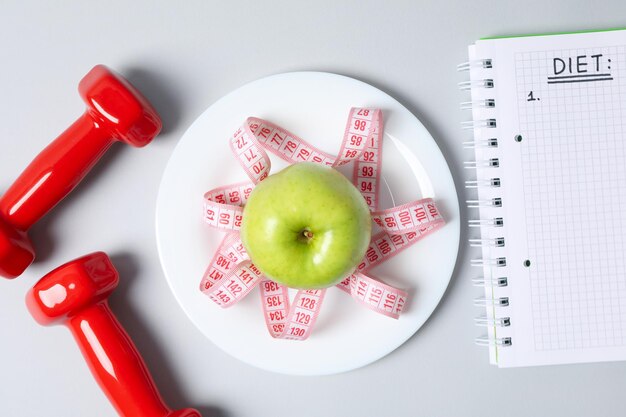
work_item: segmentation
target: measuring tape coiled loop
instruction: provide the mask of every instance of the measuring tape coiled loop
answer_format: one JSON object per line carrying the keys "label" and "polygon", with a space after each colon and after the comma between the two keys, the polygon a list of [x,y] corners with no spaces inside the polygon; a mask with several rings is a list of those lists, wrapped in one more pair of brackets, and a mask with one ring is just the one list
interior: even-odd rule
{"label": "measuring tape coiled loop", "polygon": [[237,231],[240,229],[243,216],[243,207],[247,201],[251,192],[254,187],[254,183],[245,182],[216,188],[205,193],[203,201],[203,218],[208,225],[216,228],[228,231]]}
{"label": "measuring tape coiled loop", "polygon": [[291,303],[287,287],[266,278],[250,259],[239,237],[244,207],[255,185],[270,175],[271,163],[267,151],[290,163],[311,162],[336,168],[354,162],[352,183],[359,189],[372,213],[372,220],[382,230],[373,236],[363,259],[352,273],[335,286],[348,294],[359,303],[376,312],[395,319],[399,317],[408,300],[407,292],[388,285],[368,274],[369,270],[396,255],[419,240],[443,226],[445,222],[432,198],[426,198],[384,210],[379,210],[379,190],[382,162],[382,142],[383,122],[382,113],[379,109],[351,108],[338,156],[328,154],[281,127],[263,119],[251,117],[228,139],[230,148],[251,181],[216,188],[205,193],[203,203],[203,218],[209,226],[227,232],[205,272],[199,289],[221,307],[230,307],[245,297],[258,284],[267,328],[272,337],[291,340],[304,340],[309,337],[319,314],[327,289],[299,290]]}
{"label": "measuring tape coiled loop", "polygon": [[326,289],[310,290],[298,290],[292,304],[290,301],[287,287],[270,280],[262,280],[261,285],[261,297],[266,325],[272,337],[291,340],[304,340],[309,337],[319,314]]}

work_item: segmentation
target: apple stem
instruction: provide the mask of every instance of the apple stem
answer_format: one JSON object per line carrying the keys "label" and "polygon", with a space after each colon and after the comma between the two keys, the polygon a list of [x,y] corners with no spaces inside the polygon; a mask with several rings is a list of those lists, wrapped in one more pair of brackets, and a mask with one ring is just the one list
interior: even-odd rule
{"label": "apple stem", "polygon": [[299,235],[299,239],[301,242],[308,243],[313,239],[314,235],[312,231],[307,228],[306,228],[302,230]]}

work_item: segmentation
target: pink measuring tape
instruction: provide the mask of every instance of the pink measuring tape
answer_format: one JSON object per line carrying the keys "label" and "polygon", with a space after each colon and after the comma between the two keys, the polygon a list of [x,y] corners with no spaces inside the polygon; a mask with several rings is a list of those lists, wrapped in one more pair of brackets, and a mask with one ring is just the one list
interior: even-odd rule
{"label": "pink measuring tape", "polygon": [[265,278],[251,261],[239,237],[244,206],[255,185],[270,175],[271,163],[266,150],[291,163],[310,162],[336,167],[354,162],[352,182],[362,194],[372,212],[372,218],[381,231],[373,236],[365,256],[354,272],[336,286],[373,311],[397,319],[407,302],[407,293],[383,283],[368,274],[370,269],[389,259],[445,224],[433,200],[428,198],[384,210],[379,210],[379,190],[382,161],[382,136],[383,126],[382,113],[379,109],[351,108],[339,155],[335,156],[322,151],[275,124],[258,118],[248,118],[229,140],[230,147],[251,181],[217,188],[207,192],[204,197],[204,219],[208,225],[227,233],[213,257],[201,281],[200,290],[221,307],[230,307],[246,296],[255,286],[259,285],[266,325],[271,335],[276,338],[296,340],[304,340],[310,335],[320,310],[327,289],[299,290],[291,303],[287,287]]}

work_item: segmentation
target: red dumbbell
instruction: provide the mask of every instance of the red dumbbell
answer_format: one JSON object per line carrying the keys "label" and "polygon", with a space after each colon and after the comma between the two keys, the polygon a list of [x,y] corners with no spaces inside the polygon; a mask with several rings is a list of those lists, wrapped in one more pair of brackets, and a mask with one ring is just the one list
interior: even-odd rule
{"label": "red dumbbell", "polygon": [[119,283],[119,275],[107,255],[102,252],[96,252],[64,264],[46,275],[26,295],[26,304],[33,317],[42,325],[64,323],[70,328],[95,378],[121,416],[132,417],[201,417],[199,412],[193,409],[173,411],[165,405],[155,386],[142,358],[130,338],[109,308],[107,299]]}
{"label": "red dumbbell", "polygon": [[103,66],[98,64],[79,82],[79,94],[88,106],[85,113],[36,157],[0,199],[0,276],[16,278],[34,261],[35,253],[27,234],[28,229],[68,194],[82,179],[111,145],[118,140],[137,147],[145,146],[160,132],[162,124],[158,114],[144,97],[124,79]]}

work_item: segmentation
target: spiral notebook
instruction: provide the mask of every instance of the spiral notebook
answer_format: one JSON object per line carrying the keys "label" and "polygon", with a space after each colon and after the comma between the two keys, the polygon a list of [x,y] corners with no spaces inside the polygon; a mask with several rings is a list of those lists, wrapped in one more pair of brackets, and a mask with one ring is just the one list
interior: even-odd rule
{"label": "spiral notebook", "polygon": [[464,146],[474,149],[475,160],[467,162],[470,216],[470,244],[481,248],[481,257],[473,260],[476,285],[484,288],[484,293],[474,302],[484,310],[475,322],[487,330],[476,342],[488,346],[491,363],[504,367],[618,360],[626,360],[626,29],[595,32],[486,39],[469,46],[469,61],[458,68],[469,73],[469,80],[460,83],[460,89],[469,91],[471,99],[460,106],[471,114],[463,124],[474,136]]}

